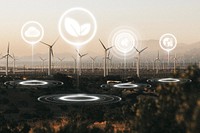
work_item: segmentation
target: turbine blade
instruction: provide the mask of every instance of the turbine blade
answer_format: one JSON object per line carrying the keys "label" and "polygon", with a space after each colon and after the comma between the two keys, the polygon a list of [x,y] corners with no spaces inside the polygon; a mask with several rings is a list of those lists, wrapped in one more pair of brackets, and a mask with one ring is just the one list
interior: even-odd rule
{"label": "turbine blade", "polygon": [[54,57],[53,49],[51,48],[50,52],[51,50],[51,53],[50,54]]}
{"label": "turbine blade", "polygon": [[8,56],[13,59],[14,59],[10,54],[6,55]]}
{"label": "turbine blade", "polygon": [[51,46],[53,47],[58,40],[59,39],[59,35],[57,38]]}
{"label": "turbine blade", "polygon": [[59,60],[60,60],[59,57],[54,57],[57,58]]}
{"label": "turbine blade", "polygon": [[86,56],[88,53],[84,54],[83,53],[82,57]]}
{"label": "turbine blade", "polygon": [[43,58],[39,56],[40,59],[43,60]]}
{"label": "turbine blade", "polygon": [[50,47],[50,45],[44,42],[41,41],[39,42]]}
{"label": "turbine blade", "polygon": [[148,48],[149,47],[147,47],[143,48],[140,52],[140,53],[144,51],[144,50]]}
{"label": "turbine blade", "polygon": [[8,42],[7,54],[9,54],[9,48],[10,42]]}
{"label": "turbine blade", "polygon": [[114,47],[112,46],[106,49],[107,51],[112,48]]}
{"label": "turbine blade", "polygon": [[138,53],[139,51],[135,46],[134,48]]}
{"label": "turbine blade", "polygon": [[7,55],[5,55],[1,57],[1,59],[5,58]]}
{"label": "turbine blade", "polygon": [[99,39],[100,42],[104,49],[106,50],[106,48],[102,41]]}
{"label": "turbine blade", "polygon": [[76,48],[76,51],[81,58],[81,55]]}

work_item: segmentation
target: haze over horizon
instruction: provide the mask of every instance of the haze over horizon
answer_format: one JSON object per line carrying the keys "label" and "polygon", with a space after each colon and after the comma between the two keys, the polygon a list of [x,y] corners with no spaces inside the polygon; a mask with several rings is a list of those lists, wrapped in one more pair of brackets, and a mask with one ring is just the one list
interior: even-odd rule
{"label": "haze over horizon", "polygon": [[[178,44],[186,43],[187,44],[192,44],[200,41],[200,1],[195,0],[187,1],[176,0],[170,1],[160,0],[159,2],[155,0],[150,1],[140,0],[142,1],[130,0],[101,0],[93,2],[92,0],[84,1],[76,0],[72,1],[68,0],[62,0],[58,1],[54,0],[17,0],[19,1],[11,0],[2,0],[0,6],[1,10],[0,15],[1,15],[0,22],[1,20],[0,28],[1,32],[0,39],[1,48],[0,53],[5,53],[7,48],[7,43],[11,42],[11,51],[17,56],[30,56],[32,51],[31,45],[27,44],[22,40],[20,31],[23,24],[28,21],[33,20],[37,21],[43,25],[44,29],[44,37],[42,41],[52,44],[59,34],[58,29],[58,22],[62,14],[68,9],[76,7],[82,7],[92,12],[96,19],[97,23],[97,33],[91,42],[81,48],[81,51],[88,52],[92,49],[98,49],[97,54],[102,54],[103,50],[98,40],[100,38],[106,45],[108,42],[109,36],[114,29],[120,26],[127,26],[134,30],[134,31],[140,40],[158,40],[162,34],[171,33],[175,35],[178,41]],[[69,53],[74,52],[75,47],[66,43],[60,38],[54,49],[54,53]],[[34,53],[47,53],[49,48],[39,43],[34,46]],[[158,43],[156,47],[160,47]]]}

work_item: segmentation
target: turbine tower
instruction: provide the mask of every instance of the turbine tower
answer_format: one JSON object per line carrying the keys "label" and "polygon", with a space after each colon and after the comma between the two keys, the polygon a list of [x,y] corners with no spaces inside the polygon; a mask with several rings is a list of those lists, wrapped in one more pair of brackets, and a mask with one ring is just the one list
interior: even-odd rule
{"label": "turbine tower", "polygon": [[74,75],[76,73],[77,63],[77,62],[76,58],[72,56],[72,57],[74,60]]}
{"label": "turbine tower", "polygon": [[57,57],[60,62],[60,72],[62,69],[62,63],[65,58],[61,58]]}
{"label": "turbine tower", "polygon": [[7,54],[2,57],[1,59],[4,58],[6,58],[6,73],[5,71],[7,77],[8,74],[8,67],[9,57],[14,58],[10,55],[9,50],[10,50],[9,47],[10,43],[8,42]]}
{"label": "turbine tower", "polygon": [[47,59],[40,57],[39,57],[42,61],[42,72],[44,72],[44,63]]}
{"label": "turbine tower", "polygon": [[83,74],[82,73],[82,58],[88,54],[89,53],[84,54],[80,54],[76,49],[77,54],[78,52],[79,58],[79,62],[80,60],[79,67],[79,75]]}
{"label": "turbine tower", "polygon": [[111,49],[112,47],[112,46],[108,48],[106,48],[102,41],[99,39],[100,42],[104,49],[104,53],[105,51],[104,56],[104,77],[108,76],[107,75],[107,67],[106,69],[107,62],[106,64],[107,56],[107,51]]}
{"label": "turbine tower", "polygon": [[154,60],[154,64],[156,65],[154,65],[156,68],[156,74],[158,74],[160,66],[161,60],[160,59],[159,50],[157,56],[158,57]]}
{"label": "turbine tower", "polygon": [[15,74],[15,66],[16,60],[18,60],[14,55],[13,53],[13,74]]}
{"label": "turbine tower", "polygon": [[148,48],[149,47],[146,47],[141,50],[139,50],[135,47],[134,46],[135,49],[138,53],[137,68],[137,76],[140,77],[140,71],[139,73],[140,69],[140,55],[144,50]]}
{"label": "turbine tower", "polygon": [[174,73],[176,73],[176,65],[177,59],[176,54],[175,52],[174,61]]}
{"label": "turbine tower", "polygon": [[94,67],[95,61],[97,57],[90,57],[92,61],[92,71],[94,74]]}
{"label": "turbine tower", "polygon": [[110,57],[110,52],[109,50],[107,58],[108,62],[107,74],[107,76],[110,71],[111,73],[112,61],[113,56]]}
{"label": "turbine tower", "polygon": [[51,57],[54,56],[53,51],[53,47],[57,41],[58,41],[59,37],[54,41],[55,42],[51,45],[41,41],[40,42],[45,45],[49,47],[49,55],[48,68],[48,75],[51,75],[51,64],[52,66],[51,61]]}

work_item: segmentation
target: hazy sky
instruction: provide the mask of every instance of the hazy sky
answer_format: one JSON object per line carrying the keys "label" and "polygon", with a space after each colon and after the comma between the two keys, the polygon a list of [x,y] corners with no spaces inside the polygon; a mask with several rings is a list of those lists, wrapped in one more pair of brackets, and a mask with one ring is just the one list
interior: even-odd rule
{"label": "hazy sky", "polygon": [[[58,21],[62,14],[67,10],[74,7],[82,7],[91,11],[96,18],[98,27],[96,35],[92,41],[82,48],[81,52],[89,52],[93,49],[99,49],[97,52],[101,53],[103,50],[98,40],[100,38],[106,43],[111,32],[118,26],[128,26],[135,30],[140,39],[143,40],[153,39],[158,40],[163,33],[171,33],[175,35],[179,43],[192,43],[200,41],[200,0],[0,0],[0,46],[0,53],[6,53],[7,42],[10,41],[11,45],[11,51],[15,53],[18,56],[24,56],[31,55],[31,46],[22,40],[20,32],[22,25],[27,21],[33,20],[41,23],[44,28],[44,37],[42,41],[49,43],[53,42],[59,34],[58,31]],[[75,54],[74,47],[66,43],[60,38],[54,49],[54,53],[66,53],[70,51]],[[34,51],[37,53],[48,53],[47,47],[39,43],[35,45]]]}

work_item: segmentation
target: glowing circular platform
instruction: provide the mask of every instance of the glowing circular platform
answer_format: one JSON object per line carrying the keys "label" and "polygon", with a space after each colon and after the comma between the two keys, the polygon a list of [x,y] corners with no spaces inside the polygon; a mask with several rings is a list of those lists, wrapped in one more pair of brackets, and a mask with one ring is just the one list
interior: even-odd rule
{"label": "glowing circular platform", "polygon": [[25,81],[21,81],[20,80],[19,85],[25,85],[29,86],[38,85],[47,85],[48,83],[49,82],[38,80],[27,80]]}
{"label": "glowing circular platform", "polygon": [[59,81],[51,80],[17,80],[13,81],[8,81],[4,83],[5,85],[10,86],[59,86],[63,85],[63,82]]}
{"label": "glowing circular platform", "polygon": [[116,84],[112,87],[118,88],[127,89],[142,88],[150,88],[151,86],[152,85],[141,83],[122,83],[118,84]]}
{"label": "glowing circular platform", "polygon": [[148,79],[147,82],[152,83],[185,83],[193,81],[189,79],[173,78],[159,78],[161,79],[155,78],[157,79]]}
{"label": "glowing circular platform", "polygon": [[111,95],[95,94],[56,94],[54,95],[48,95],[42,96],[38,98],[38,101],[45,103],[58,104],[82,104],[80,105],[85,104],[108,104],[115,103],[121,101],[121,98],[117,96]]}

